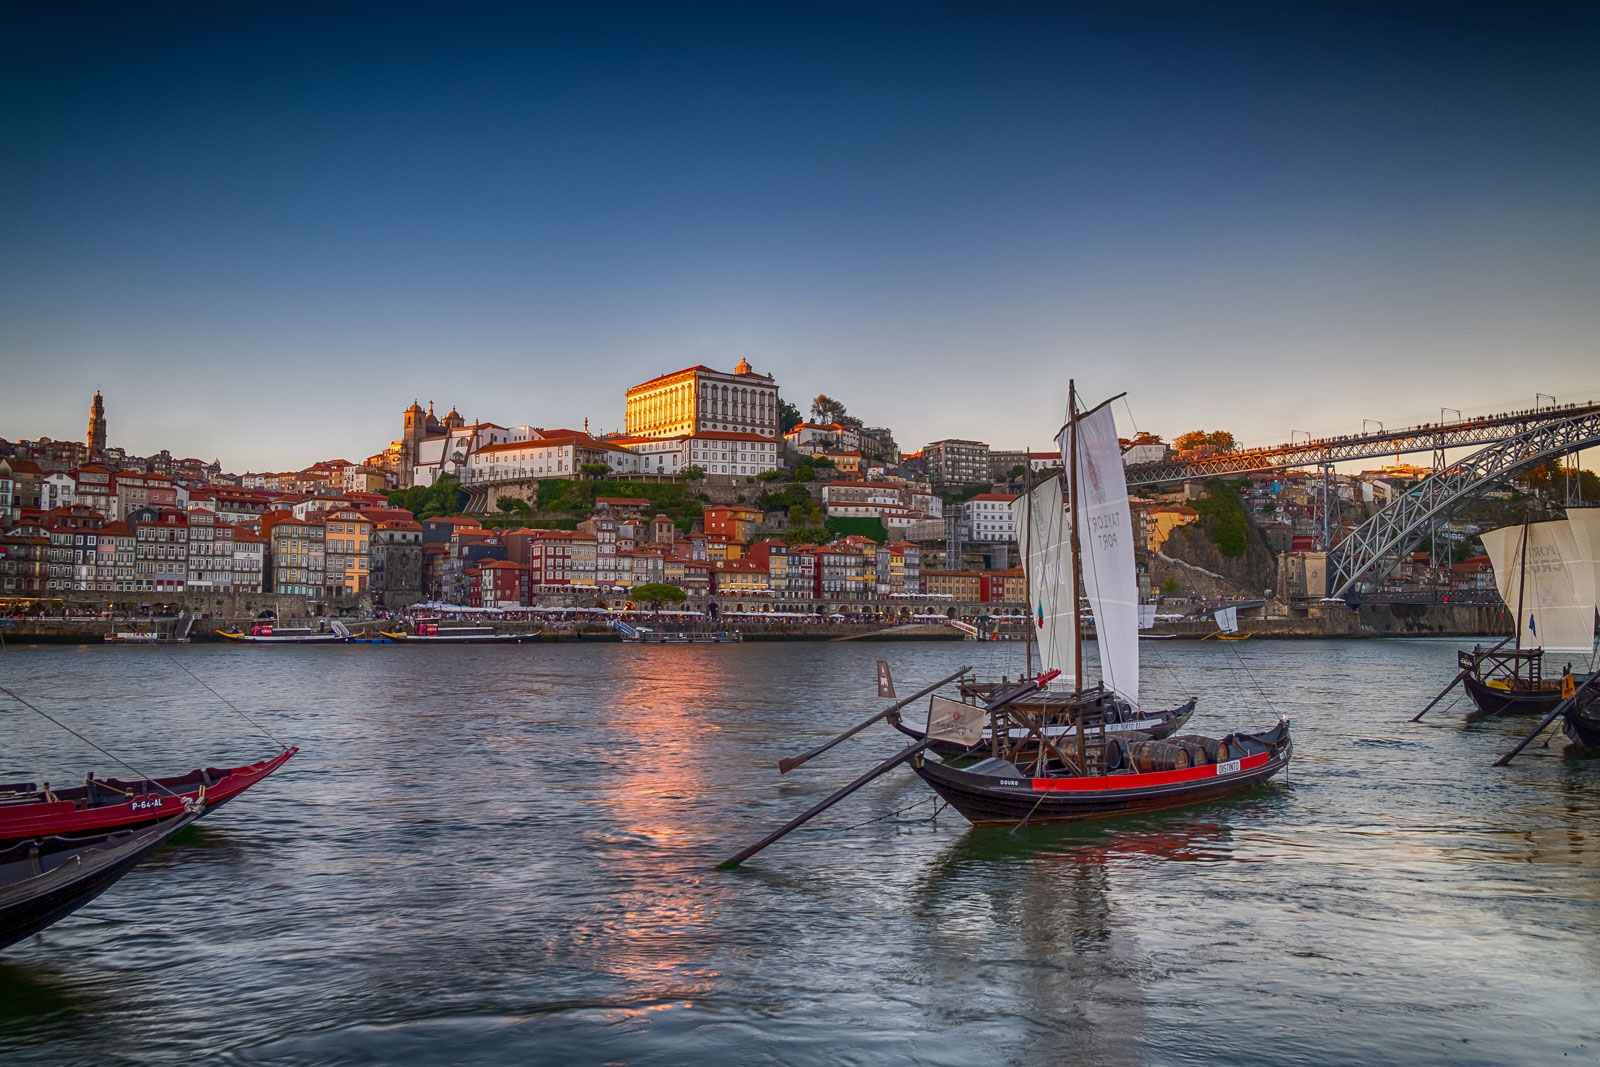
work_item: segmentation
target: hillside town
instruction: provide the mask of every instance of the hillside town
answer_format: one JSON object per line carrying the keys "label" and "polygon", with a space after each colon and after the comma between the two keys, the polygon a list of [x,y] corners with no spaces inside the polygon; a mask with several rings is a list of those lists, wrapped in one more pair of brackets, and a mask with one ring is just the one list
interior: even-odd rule
{"label": "hillside town", "polygon": [[[780,397],[778,383],[743,360],[729,373],[699,365],[654,378],[625,391],[622,431],[503,425],[412,403],[402,414],[401,436],[361,462],[330,458],[292,472],[226,472],[219,460],[132,455],[110,443],[105,398],[94,394],[84,440],[0,441],[0,595],[20,600],[86,594],[115,605],[199,606],[205,597],[269,594],[302,598],[308,614],[400,609],[419,602],[486,609],[608,603],[644,586],[672,586],[691,600],[735,599],[740,609],[780,610],[785,602],[884,604],[945,600],[1019,614],[1026,599],[1010,502],[1031,482],[1062,468],[1060,453],[1006,449],[955,437],[903,452],[890,427],[868,426],[827,395],[814,399],[807,417]],[[1286,602],[1322,596],[1321,554],[1368,514],[1431,473],[1431,468],[1398,464],[1360,473],[1270,472],[1133,496],[1142,596],[1277,597]],[[1472,521],[1459,522],[1389,581],[1398,588],[1473,592],[1493,589]],[[1231,448],[1231,434],[1195,431],[1168,442],[1147,432],[1121,442],[1130,466]]]}

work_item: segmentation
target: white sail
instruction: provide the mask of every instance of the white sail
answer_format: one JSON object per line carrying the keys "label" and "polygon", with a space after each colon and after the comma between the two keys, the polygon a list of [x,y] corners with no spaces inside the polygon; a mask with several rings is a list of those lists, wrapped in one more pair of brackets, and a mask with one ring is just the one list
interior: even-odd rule
{"label": "white sail", "polygon": [[1569,508],[1567,512],[1568,521],[1571,525],[1580,559],[1588,563],[1595,603],[1600,606],[1600,508]]}
{"label": "white sail", "polygon": [[1213,612],[1214,618],[1220,632],[1230,634],[1238,632],[1237,617],[1237,607],[1230,606]]}
{"label": "white sail", "polygon": [[1011,505],[1027,578],[1030,616],[1037,636],[1042,671],[1059,670],[1062,674],[1050,683],[1050,688],[1075,688],[1077,681],[1073,627],[1077,625],[1077,600],[1072,563],[1069,526],[1063,503],[1063,491],[1060,477],[1055,475],[1026,494],[1013,500]]}
{"label": "white sail", "polygon": [[1496,529],[1481,535],[1493,566],[1497,587],[1508,611],[1518,617],[1518,646],[1556,652],[1592,654],[1594,645],[1595,582],[1592,566],[1580,555],[1572,525],[1567,519]]}
{"label": "white sail", "polygon": [[[1133,530],[1121,453],[1111,407],[1104,405],[1076,420],[1077,446],[1075,485],[1078,496],[1079,547],[1085,591],[1095,618],[1103,685],[1137,707],[1139,700],[1138,594],[1135,568]],[[1064,463],[1071,463],[1071,425],[1058,437]]]}

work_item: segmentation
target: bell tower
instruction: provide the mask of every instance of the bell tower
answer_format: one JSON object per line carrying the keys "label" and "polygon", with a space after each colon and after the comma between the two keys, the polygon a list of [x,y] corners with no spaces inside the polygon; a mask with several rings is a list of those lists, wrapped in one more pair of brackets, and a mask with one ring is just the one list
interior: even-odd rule
{"label": "bell tower", "polygon": [[87,432],[87,446],[91,455],[96,456],[103,455],[106,448],[107,436],[107,425],[102,394],[97,390],[93,398]]}
{"label": "bell tower", "polygon": [[400,488],[409,488],[413,485],[414,471],[418,457],[419,445],[426,435],[427,431],[425,416],[420,404],[416,400],[404,413],[404,433],[401,440],[400,455],[400,468],[397,480]]}

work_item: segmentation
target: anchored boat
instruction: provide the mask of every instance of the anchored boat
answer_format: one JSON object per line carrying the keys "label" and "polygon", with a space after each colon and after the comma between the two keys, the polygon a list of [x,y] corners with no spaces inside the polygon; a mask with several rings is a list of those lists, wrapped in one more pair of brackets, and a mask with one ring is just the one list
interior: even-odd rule
{"label": "anchored boat", "polygon": [[[1571,657],[1589,658],[1593,654],[1597,584],[1600,580],[1600,509],[1570,509],[1566,518],[1492,530],[1482,535],[1502,601],[1516,612],[1512,649],[1475,647],[1458,653],[1459,681],[1480,711],[1502,714],[1548,714],[1563,700],[1563,675],[1572,673]],[[1552,678],[1549,661],[1565,653],[1569,660]],[[1577,674],[1580,683],[1589,675]]]}
{"label": "anchored boat", "polygon": [[[967,713],[962,730],[941,732],[932,724],[952,722],[952,700],[930,710],[930,736],[971,747],[987,742],[987,757],[934,760],[919,751],[908,758],[915,773],[974,825],[1060,822],[1202,801],[1260,784],[1288,765],[1293,753],[1288,718],[1259,733],[1232,732],[1218,739],[1197,735],[1164,740],[1106,729],[1124,708],[1139,705],[1138,607],[1131,516],[1110,400],[1080,415],[1073,384],[1067,424],[1058,437],[1069,484],[1070,513],[1063,505],[1058,475],[1013,503],[1031,603],[1041,624],[1041,661],[1060,676],[1059,702],[1025,696],[988,709],[986,725]],[[1094,615],[1103,678],[1091,688],[1083,684],[1082,632],[1073,624],[1080,583]]]}

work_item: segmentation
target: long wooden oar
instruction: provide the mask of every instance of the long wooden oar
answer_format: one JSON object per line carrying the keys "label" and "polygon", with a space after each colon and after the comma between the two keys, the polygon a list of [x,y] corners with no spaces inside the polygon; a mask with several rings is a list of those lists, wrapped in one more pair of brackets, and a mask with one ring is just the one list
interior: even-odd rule
{"label": "long wooden oar", "polygon": [[1409,721],[1414,722],[1420,721],[1424,715],[1440,702],[1454,687],[1465,679],[1476,667],[1481,658],[1496,651],[1509,641],[1512,640],[1512,636],[1507,636],[1486,652],[1475,655],[1473,667],[1463,668],[1458,674],[1426,707]]}
{"label": "long wooden oar", "polygon": [[1508,766],[1516,756],[1541,733],[1560,715],[1573,705],[1592,687],[1600,683],[1600,671],[1593,674],[1580,686],[1575,689],[1573,695],[1562,700],[1545,718],[1542,722],[1513,749],[1494,763],[1496,767]]}
{"label": "long wooden oar", "polygon": [[859,732],[888,715],[935,691],[945,685],[963,676],[973,668],[964,665],[960,670],[877,713],[817,748],[797,756],[781,759],[778,764],[779,774],[785,774]]}
{"label": "long wooden oar", "polygon": [[[718,864],[718,869],[730,869],[738,867],[742,862],[764,849],[869,782],[925,749],[937,739],[929,736],[910,745],[876,765],[851,782],[757,842]],[[1028,681],[994,699],[982,709],[986,713],[993,712],[1018,699],[1040,689],[1049,679],[1057,675],[1059,671],[1053,671],[1037,679]]]}

